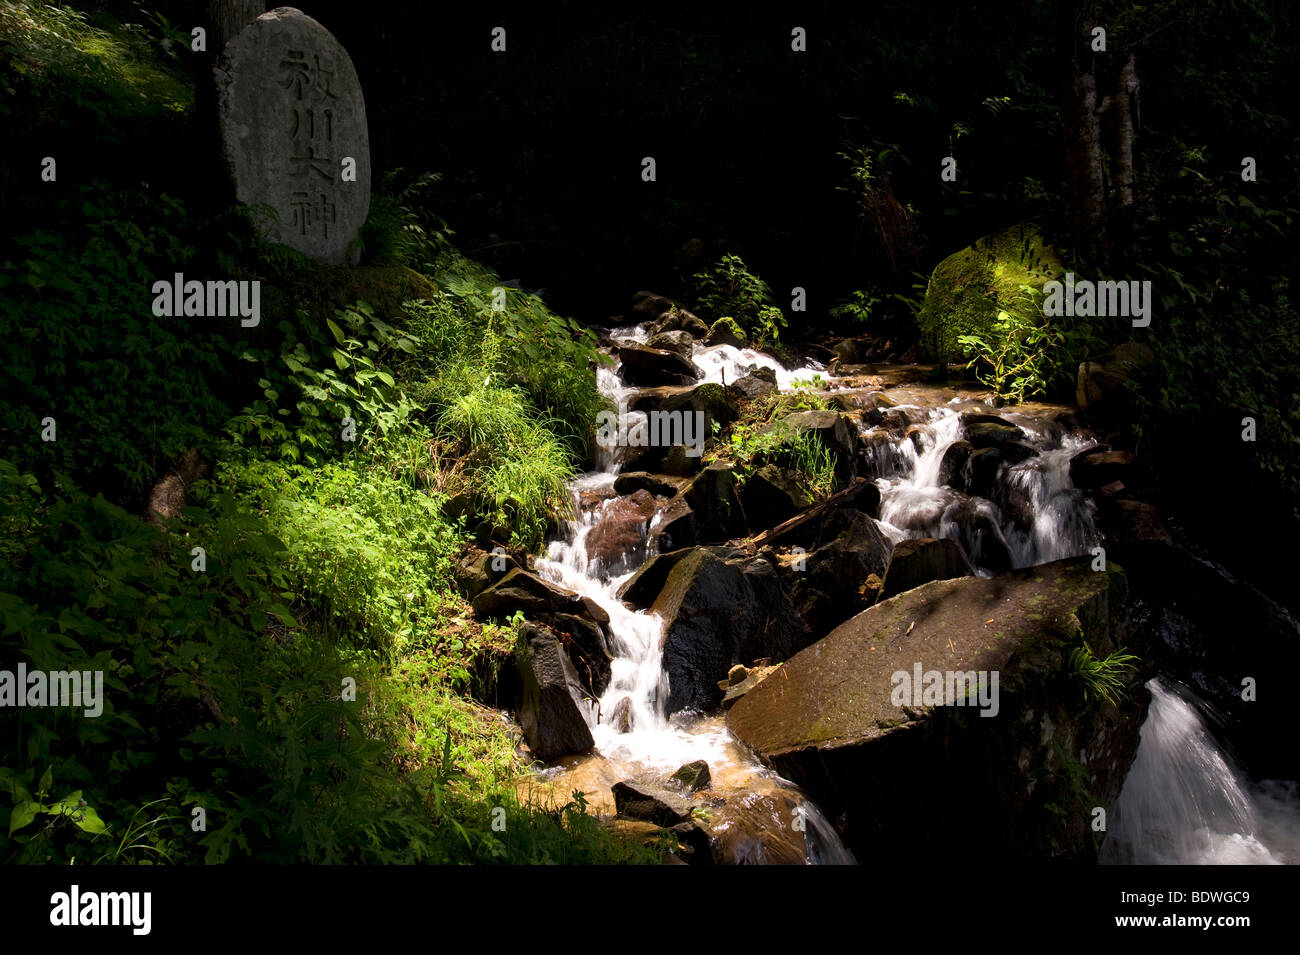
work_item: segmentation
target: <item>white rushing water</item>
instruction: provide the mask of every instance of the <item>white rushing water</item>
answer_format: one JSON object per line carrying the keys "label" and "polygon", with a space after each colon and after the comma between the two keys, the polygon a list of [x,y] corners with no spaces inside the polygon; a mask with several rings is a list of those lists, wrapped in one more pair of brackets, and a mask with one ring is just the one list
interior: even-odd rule
{"label": "white rushing water", "polygon": [[894,541],[923,537],[950,538],[960,541],[981,575],[988,576],[1002,568],[981,563],[981,556],[1006,552],[1010,567],[1021,568],[1088,553],[1099,539],[1090,502],[1074,488],[1070,475],[1070,460],[1095,441],[1069,433],[1057,439],[1024,415],[1006,415],[1006,420],[1023,428],[1034,455],[1019,463],[1002,466],[994,480],[992,497],[969,496],[944,484],[942,470],[945,454],[964,437],[960,411],[950,406],[925,408],[903,404],[894,409],[916,423],[912,436],[896,437],[879,426],[866,429],[868,460],[882,493],[880,521],[882,530]]}
{"label": "white rushing water", "polygon": [[[902,404],[882,409],[894,420],[861,428],[867,471],[881,490],[880,528],[893,542],[920,537],[948,537],[960,541],[981,576],[1088,553],[1099,540],[1092,502],[1072,486],[1069,461],[1096,442],[1028,415],[1003,411],[1002,418],[1020,427],[1032,455],[1017,463],[1001,463],[978,497],[945,485],[944,457],[963,436],[962,412],[994,413],[955,398],[947,404]],[[1155,679],[1149,684],[1152,700],[1136,758],[1124,784],[1100,858],[1107,863],[1300,863],[1300,796],[1294,783],[1251,783],[1220,748],[1190,696]],[[588,556],[586,540],[616,498],[610,495],[619,467],[618,450],[600,450],[596,469],[573,482],[574,498],[594,490],[608,499],[577,514],[536,567],[541,575],[592,599],[609,614],[614,654],[610,683],[592,714],[596,750],[628,776],[663,774],[695,759],[708,761],[715,778],[783,780],[758,766],[731,738],[722,719],[670,718],[664,713],[668,690],[660,646],[664,622],[652,612],[630,610],[615,594],[637,567],[615,577]],[[763,353],[726,346],[696,347],[692,358],[708,382],[734,383],[756,365],[772,369],[783,392],[825,370],[815,362],[791,371]],[[807,862],[827,864],[855,862],[817,806],[804,800]],[[615,366],[597,370],[598,389],[622,409],[637,389],[624,385]],[[644,344],[649,324],[612,330],[611,340]],[[632,730],[620,734],[609,718],[624,699],[631,707]],[[647,538],[659,514],[642,530]]]}
{"label": "white rushing water", "polygon": [[[606,759],[620,763],[628,772],[673,770],[696,759],[708,762],[715,777],[742,770],[776,779],[742,753],[721,720],[670,720],[664,711],[669,688],[660,645],[665,621],[652,612],[631,610],[616,596],[619,588],[637,568],[618,576],[608,576],[588,554],[586,540],[616,497],[589,509],[576,508],[577,517],[569,522],[563,537],[550,542],[546,558],[537,561],[538,574],[593,600],[609,614],[614,655],[610,682],[599,702],[591,732],[598,752]],[[789,371],[767,355],[728,346],[697,349],[693,359],[706,374],[704,381],[734,382],[756,364],[774,369],[779,382],[789,382],[820,369]],[[815,864],[852,864],[854,860],[820,810],[809,800],[802,801],[808,862]],[[618,450],[598,450],[598,470],[578,477],[571,486],[576,500],[585,492],[610,490],[620,467]],[[597,372],[598,389],[621,409],[634,389],[623,384],[616,367],[602,367]],[[648,325],[614,329],[611,339],[642,343],[648,338]],[[631,731],[621,734],[609,718],[624,699],[631,707]],[[626,412],[628,425],[640,412]]]}
{"label": "white rushing water", "polygon": [[1300,864],[1300,797],[1295,784],[1272,781],[1253,784],[1221,749],[1198,710],[1189,691],[1172,687],[1157,678],[1148,683],[1152,698],[1135,761],[1125,781],[1102,853],[1102,862],[1126,864]]}

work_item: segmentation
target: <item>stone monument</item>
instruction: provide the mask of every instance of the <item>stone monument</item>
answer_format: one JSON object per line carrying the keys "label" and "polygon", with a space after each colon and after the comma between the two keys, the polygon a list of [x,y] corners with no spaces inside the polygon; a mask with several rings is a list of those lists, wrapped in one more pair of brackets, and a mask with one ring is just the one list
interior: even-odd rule
{"label": "stone monument", "polygon": [[371,176],[368,136],[363,96],[353,64],[341,44],[319,23],[293,7],[279,7],[259,16],[227,43],[215,67],[222,152],[239,202],[262,210],[256,221],[266,237],[328,264],[354,264],[359,260],[358,233],[369,211]]}

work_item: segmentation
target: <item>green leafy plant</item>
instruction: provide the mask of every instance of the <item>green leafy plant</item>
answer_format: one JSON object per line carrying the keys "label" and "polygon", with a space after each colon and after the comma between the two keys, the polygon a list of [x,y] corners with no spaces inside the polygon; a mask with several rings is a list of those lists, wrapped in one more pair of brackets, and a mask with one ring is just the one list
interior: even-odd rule
{"label": "green leafy plant", "polygon": [[1071,650],[1067,664],[1067,669],[1071,678],[1081,686],[1087,699],[1094,702],[1103,702],[1118,706],[1124,699],[1128,677],[1136,669],[1135,662],[1140,658],[1119,650],[1099,660],[1085,643]]}
{"label": "green leafy plant", "polygon": [[713,266],[694,275],[696,309],[714,319],[730,316],[743,328],[759,348],[765,343],[777,341],[786,323],[784,315],[775,305],[771,289],[761,278],[749,271],[742,259],[733,253],[722,256]]}

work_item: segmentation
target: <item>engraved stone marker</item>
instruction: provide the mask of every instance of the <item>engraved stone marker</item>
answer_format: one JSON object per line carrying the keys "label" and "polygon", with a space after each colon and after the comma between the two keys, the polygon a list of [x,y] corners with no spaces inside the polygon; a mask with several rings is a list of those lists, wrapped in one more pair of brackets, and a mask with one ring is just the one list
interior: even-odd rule
{"label": "engraved stone marker", "polygon": [[[269,206],[277,214],[258,216],[259,227],[270,240],[287,245],[314,259],[331,264],[357,263],[360,254],[355,241],[369,210],[371,171],[363,95],[350,57],[334,37],[316,21],[293,7],[279,7],[256,18],[227,44],[215,68],[222,149],[240,204]],[[350,168],[349,158],[355,161],[355,182]]]}

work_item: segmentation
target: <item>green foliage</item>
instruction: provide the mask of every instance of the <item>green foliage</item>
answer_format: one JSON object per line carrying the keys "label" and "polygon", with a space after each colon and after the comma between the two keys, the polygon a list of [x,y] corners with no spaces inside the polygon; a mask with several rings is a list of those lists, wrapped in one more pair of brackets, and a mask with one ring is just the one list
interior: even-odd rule
{"label": "green foliage", "polygon": [[696,310],[712,318],[732,317],[761,348],[765,342],[775,342],[779,337],[780,330],[786,326],[785,317],[775,305],[771,290],[763,280],[749,271],[742,259],[736,254],[723,255],[712,267],[695,274],[693,278]]}
{"label": "green foliage", "polygon": [[417,407],[397,383],[388,364],[401,353],[416,353],[418,340],[378,319],[363,301],[323,321],[333,341],[327,343],[319,332],[310,335],[311,317],[300,310],[297,325],[284,321],[276,326],[281,334],[278,356],[265,349],[246,349],[240,357],[268,369],[257,383],[263,394],[229,422],[228,430],[239,443],[273,453],[283,460],[315,465],[342,453],[354,443],[342,438],[345,417],[355,422],[356,444],[362,448],[394,432],[408,420]]}
{"label": "green foliage", "polygon": [[836,482],[836,462],[833,452],[815,436],[806,432],[799,432],[779,421],[774,424],[742,420],[733,425],[724,451],[713,452],[710,459],[715,460],[724,455],[733,463],[735,472],[742,484],[764,465],[770,463],[790,470],[798,484],[814,498],[826,496],[833,490]]}
{"label": "green foliage", "polygon": [[160,115],[181,115],[193,105],[193,89],[156,56],[154,46],[173,56],[182,35],[188,48],[189,33],[180,34],[160,15],[153,18],[159,36],[151,38],[143,27],[105,21],[92,24],[87,15],[66,5],[0,1],[0,77],[0,115],[35,101],[65,112],[67,120],[76,111],[86,111],[98,134],[120,139],[120,123]]}
{"label": "green foliage", "polygon": [[881,296],[874,290],[856,290],[847,299],[834,306],[829,310],[829,314],[834,318],[851,321],[862,324],[870,324],[877,313],[882,301]]}
{"label": "green foliage", "polygon": [[[230,412],[215,388],[232,362],[231,329],[209,320],[152,315],[152,282],[187,268],[196,253],[180,236],[178,225],[187,221],[184,207],[175,199],[113,189],[107,182],[76,187],[74,197],[56,205],[62,226],[15,237],[0,270],[0,333],[8,348],[0,375],[0,390],[13,404],[0,421],[0,435],[20,467],[45,475],[56,468],[113,496],[137,491],[188,446],[205,447]],[[57,441],[41,442],[41,420],[55,418]]]}
{"label": "green foliage", "polygon": [[814,374],[809,378],[803,378],[792,380],[790,389],[776,397],[775,410],[786,413],[809,410],[831,410],[834,405],[828,394],[830,386],[830,382],[819,374]]}
{"label": "green foliage", "polygon": [[[554,314],[536,297],[502,285],[495,273],[453,252],[445,252],[437,258],[435,277],[443,292],[438,298],[409,304],[406,310],[412,331],[426,343],[419,364],[428,374],[445,364],[459,360],[485,364],[501,383],[521,387],[535,409],[580,458],[587,456],[597,414],[604,406],[590,367],[607,359],[597,352],[595,335],[574,321]],[[506,308],[496,311],[497,288],[504,293]]]}
{"label": "green foliage", "polygon": [[1129,675],[1137,669],[1134,663],[1139,658],[1119,650],[1101,659],[1097,658],[1085,643],[1071,650],[1067,664],[1067,670],[1071,678],[1081,686],[1087,699],[1092,702],[1103,702],[1118,706],[1126,696],[1126,688]]}
{"label": "green foliage", "polygon": [[529,549],[540,547],[555,516],[567,513],[571,503],[567,482],[575,472],[575,455],[545,422],[535,417],[522,388],[492,384],[494,363],[482,355],[478,363],[463,358],[445,368],[437,378],[429,381],[421,393],[431,409],[438,435],[454,447],[461,457],[458,467],[462,486],[474,496],[479,511],[496,527],[509,533],[513,545]]}
{"label": "green foliage", "polygon": [[980,239],[943,260],[934,269],[917,315],[923,349],[936,361],[947,362],[960,351],[961,336],[989,337],[1003,310],[1012,313],[1024,308],[1025,288],[1040,289],[1045,282],[1061,275],[1064,269],[1054,250],[1046,244],[1038,228],[1031,223],[1022,223]]}
{"label": "green foliage", "polygon": [[1000,310],[991,328],[986,333],[959,335],[958,342],[970,359],[966,367],[975,369],[979,381],[992,390],[998,401],[1017,403],[1047,394],[1054,385],[1073,382],[1073,369],[1097,346],[1091,324],[1086,321],[1044,316],[1038,306],[1043,292],[1030,286],[1021,286],[1022,298],[1009,308]]}
{"label": "green foliage", "polygon": [[796,473],[796,478],[814,499],[827,496],[833,491],[836,483],[835,467],[836,463],[834,455],[826,444],[811,434],[804,432],[783,447],[775,457],[777,461],[792,469]]}

